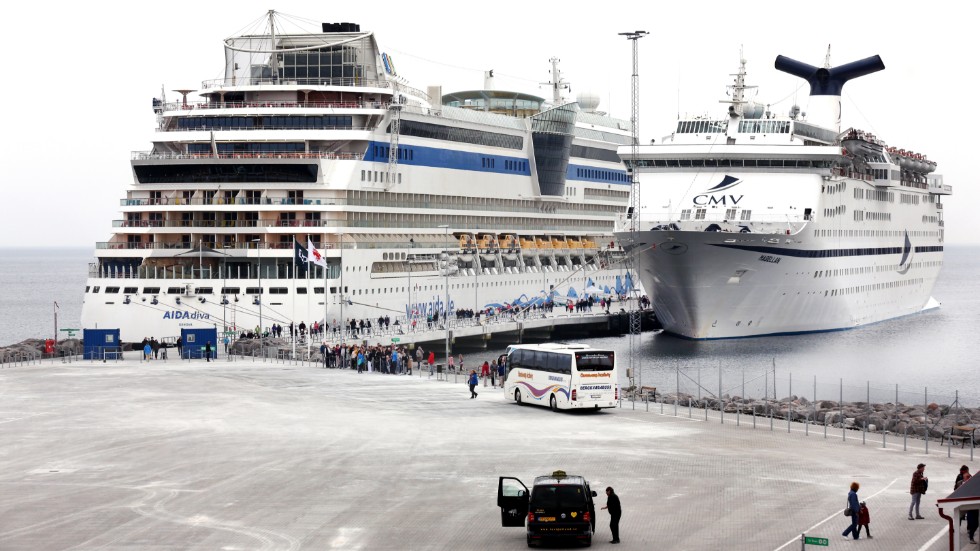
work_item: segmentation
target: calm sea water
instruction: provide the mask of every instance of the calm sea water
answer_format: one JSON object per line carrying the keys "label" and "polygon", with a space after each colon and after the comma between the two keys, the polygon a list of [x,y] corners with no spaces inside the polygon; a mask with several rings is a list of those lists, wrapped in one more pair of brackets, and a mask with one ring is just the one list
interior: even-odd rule
{"label": "calm sea water", "polygon": [[[980,334],[980,291],[976,282],[980,273],[980,246],[951,246],[946,248],[945,263],[933,295],[943,306],[932,311],[853,330],[792,336],[716,341],[690,341],[666,335],[641,334],[634,342],[637,382],[673,392],[680,378],[680,390],[696,394],[700,385],[702,393],[718,392],[720,371],[722,393],[741,394],[741,377],[746,377],[746,395],[755,396],[773,392],[772,369],[776,372],[776,393],[781,396],[791,393],[813,397],[815,376],[817,398],[838,397],[842,379],[845,399],[864,399],[870,386],[872,401],[894,401],[897,384],[900,402],[921,403],[926,399],[949,403],[958,390],[963,403],[980,404],[980,371],[976,352]],[[92,248],[52,248],[40,249],[0,248],[0,346],[33,337],[46,338],[52,335],[54,302],[58,302],[58,328],[80,327],[80,311],[88,264],[92,259]],[[591,345],[617,349],[624,367],[629,364],[629,336],[589,340]],[[500,350],[488,350],[468,355],[469,360],[495,358]]]}

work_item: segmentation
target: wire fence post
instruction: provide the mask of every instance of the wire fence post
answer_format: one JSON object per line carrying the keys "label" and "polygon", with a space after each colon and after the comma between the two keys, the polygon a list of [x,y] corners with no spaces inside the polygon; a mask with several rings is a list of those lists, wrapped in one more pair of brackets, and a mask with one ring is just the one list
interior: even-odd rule
{"label": "wire fence post", "polygon": [[839,395],[840,401],[839,406],[841,415],[840,420],[842,432],[842,441],[846,443],[846,433],[844,417],[843,391],[843,381],[841,377],[840,382],[840,397]]}
{"label": "wire fence post", "polygon": [[736,417],[737,426],[740,426],[740,413],[743,405],[745,401],[745,396],[744,387],[745,381],[744,368],[742,371],[742,385],[741,389],[740,402],[737,407],[737,419]]}
{"label": "wire fence post", "polygon": [[925,433],[925,454],[928,455],[929,451],[929,428],[928,405],[928,391],[927,387],[924,387],[924,417],[925,421],[924,425]]}
{"label": "wire fence post", "polygon": [[787,433],[791,433],[791,421],[793,414],[793,405],[792,382],[792,374],[790,371],[789,375],[788,390],[788,399],[789,397],[787,416]]}
{"label": "wire fence post", "polygon": [[719,390],[718,399],[720,419],[720,424],[724,424],[724,407],[722,399],[722,394],[723,390],[722,385],[723,385],[722,378],[722,368],[719,361]]}
{"label": "wire fence post", "polygon": [[676,388],[674,406],[674,414],[676,418],[678,415],[678,404],[680,395],[679,394],[679,367],[675,367],[676,383]]}
{"label": "wire fence post", "polygon": [[862,445],[866,444],[866,439],[868,427],[868,423],[870,418],[870,382],[868,379],[866,389],[866,418],[864,421],[864,428],[862,436]]}

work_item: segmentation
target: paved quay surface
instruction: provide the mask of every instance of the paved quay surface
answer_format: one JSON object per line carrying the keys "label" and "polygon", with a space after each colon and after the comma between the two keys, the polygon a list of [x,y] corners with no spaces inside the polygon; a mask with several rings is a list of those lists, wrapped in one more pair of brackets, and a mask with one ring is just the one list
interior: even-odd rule
{"label": "paved quay surface", "polygon": [[[901,442],[861,445],[860,433],[824,438],[821,429],[804,436],[801,425],[790,434],[779,423],[771,433],[761,419],[753,431],[750,418],[705,421],[701,412],[661,415],[659,405],[594,412],[555,413],[505,400],[500,389],[481,388],[479,398],[471,400],[466,385],[417,377],[362,374],[287,364],[213,361],[46,364],[0,370],[0,550],[139,549],[223,550],[526,549],[523,528],[502,528],[495,503],[497,476],[516,476],[526,482],[557,469],[585,476],[596,490],[612,485],[623,500],[622,546],[609,545],[608,515],[600,510],[593,548],[692,550],[797,550],[801,532],[830,539],[830,549],[939,551],[946,548],[945,522],[937,516],[935,499],[949,494],[958,466],[969,461],[969,451],[954,450],[951,460],[934,443],[930,453],[901,450]],[[872,540],[846,541],[839,535],[848,522],[841,514],[850,481],[859,481],[872,515]],[[921,504],[925,520],[906,521],[910,475],[919,461],[926,463],[931,488]]]}

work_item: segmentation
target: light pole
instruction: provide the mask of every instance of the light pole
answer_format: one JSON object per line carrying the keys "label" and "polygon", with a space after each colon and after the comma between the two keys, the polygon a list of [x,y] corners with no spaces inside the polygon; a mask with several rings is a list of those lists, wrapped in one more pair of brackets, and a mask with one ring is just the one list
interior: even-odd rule
{"label": "light pole", "polygon": [[449,224],[444,224],[437,227],[445,229],[445,246],[443,255],[445,259],[445,263],[444,267],[445,273],[445,299],[443,311],[444,313],[445,335],[445,358],[446,364],[448,367],[450,350],[449,325],[449,265],[448,242],[448,236]]}
{"label": "light pole", "polygon": [[252,242],[256,243],[257,255],[258,273],[259,293],[257,298],[259,309],[259,338],[262,339],[262,332],[264,328],[262,312],[262,290],[263,292],[262,284],[261,261],[261,238],[252,239]]}

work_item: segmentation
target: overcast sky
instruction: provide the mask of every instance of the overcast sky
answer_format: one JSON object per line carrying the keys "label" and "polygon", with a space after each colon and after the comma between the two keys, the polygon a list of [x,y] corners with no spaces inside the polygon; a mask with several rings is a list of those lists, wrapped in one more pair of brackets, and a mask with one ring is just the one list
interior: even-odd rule
{"label": "overcast sky", "polygon": [[122,218],[118,205],[132,179],[129,163],[131,151],[147,150],[156,125],[150,102],[165,87],[169,101],[180,99],[173,89],[200,87],[202,81],[223,76],[223,39],[248,29],[270,9],[313,22],[355,22],[375,33],[382,49],[393,56],[398,70],[414,86],[442,85],[444,92],[482,87],[483,70],[495,69],[497,87],[549,96],[537,83],[549,80],[549,57],[557,56],[574,93],[593,91],[602,99],[601,109],[628,120],[630,113],[631,46],[618,32],[643,30],[651,34],[640,41],[640,134],[644,143],[670,133],[678,114],[722,116],[726,107],[718,103],[737,68],[741,46],[748,61],[748,83],[759,85],[758,100],[782,115],[796,102],[807,111],[807,87],[800,80],[772,69],[777,54],[821,66],[829,43],[834,66],[879,53],[887,70],[850,82],[843,91],[843,125],[869,130],[893,146],[923,153],[936,162],[955,195],[944,199],[947,243],[980,243],[980,218],[965,211],[978,195],[969,167],[977,140],[967,130],[977,90],[972,80],[975,30],[969,14],[938,3],[772,2],[724,3],[691,2],[489,3],[405,2],[283,2],[277,5],[244,0],[231,3],[195,2],[67,3],[19,2],[6,11],[7,67],[0,92],[5,110],[2,127],[0,204],[5,214],[0,246],[91,246],[110,237],[112,220]]}

